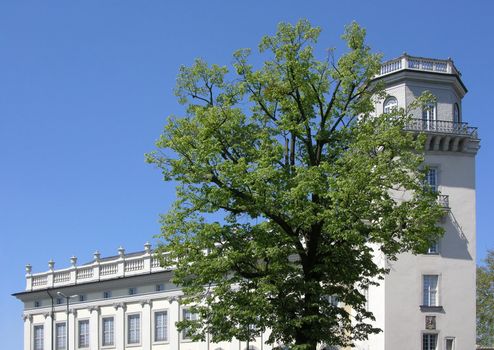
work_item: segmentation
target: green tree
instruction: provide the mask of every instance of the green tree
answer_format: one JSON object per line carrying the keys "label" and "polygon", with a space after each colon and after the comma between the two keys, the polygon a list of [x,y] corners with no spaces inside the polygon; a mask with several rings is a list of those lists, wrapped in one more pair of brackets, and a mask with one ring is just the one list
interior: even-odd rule
{"label": "green tree", "polygon": [[494,250],[489,250],[486,257],[483,261],[485,265],[477,267],[477,302],[476,306],[477,316],[477,341],[479,345],[488,346],[494,346]]}
{"label": "green tree", "polygon": [[172,210],[162,217],[162,265],[175,268],[173,281],[183,287],[185,303],[200,315],[199,321],[181,321],[177,326],[194,331],[198,340],[209,334],[215,342],[234,338],[247,341],[266,329],[272,330],[267,343],[288,345],[293,349],[315,349],[318,342],[343,347],[379,331],[370,324],[374,316],[365,309],[364,289],[377,282],[387,271],[372,260],[375,255],[382,253],[392,260],[402,251],[422,252],[443,233],[436,224],[443,211],[436,203],[436,193],[423,186],[423,139],[403,131],[410,112],[401,108],[385,115],[374,115],[374,99],[383,97],[382,88],[374,79],[380,68],[380,55],[372,53],[365,41],[365,30],[355,23],[348,25],[342,37],[349,50],[335,61],[332,49],[322,61],[315,57],[313,49],[321,31],[304,20],[294,25],[281,23],[275,35],[264,37],[258,47],[265,63],[256,69],[249,61],[250,49],[239,50],[234,55],[233,71],[198,60],[190,67],[181,67],[175,92],[186,108],[186,117],[170,117],[157,144],[158,151],[148,155],[148,160],[162,169],[165,180],[177,182],[177,199]]}

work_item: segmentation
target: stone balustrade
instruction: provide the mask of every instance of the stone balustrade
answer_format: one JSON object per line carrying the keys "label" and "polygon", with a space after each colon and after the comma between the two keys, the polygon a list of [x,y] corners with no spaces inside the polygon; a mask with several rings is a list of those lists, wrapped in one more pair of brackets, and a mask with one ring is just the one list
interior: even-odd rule
{"label": "stone balustrade", "polygon": [[31,265],[26,265],[26,291],[31,291],[56,287],[60,287],[74,285],[91,282],[151,273],[165,271],[159,264],[159,259],[155,257],[151,249],[151,244],[145,243],[143,252],[126,255],[124,249],[120,246],[117,256],[101,259],[98,250],[94,253],[92,262],[77,267],[77,257],[70,257],[71,267],[57,270],[54,269],[55,261],[49,260],[49,270],[45,272],[33,274]]}
{"label": "stone balustrade", "polygon": [[387,61],[382,64],[380,74],[377,76],[379,77],[398,71],[407,69],[412,70],[431,72],[456,75],[461,76],[461,73],[456,68],[452,60],[450,59],[444,60],[410,56],[405,53],[403,55],[395,59]]}

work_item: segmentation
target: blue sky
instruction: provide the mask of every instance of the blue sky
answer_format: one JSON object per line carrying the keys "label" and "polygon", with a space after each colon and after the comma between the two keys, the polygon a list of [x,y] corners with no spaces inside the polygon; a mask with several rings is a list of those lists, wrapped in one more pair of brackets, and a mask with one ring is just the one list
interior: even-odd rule
{"label": "blue sky", "polygon": [[55,259],[57,268],[68,267],[70,255],[78,256],[80,264],[90,260],[93,251],[100,250],[103,256],[115,254],[120,244],[130,251],[138,250],[159,231],[158,215],[167,211],[174,197],[174,187],[161,181],[160,172],[144,162],[144,154],[152,149],[168,114],[181,114],[183,110],[172,93],[179,65],[191,64],[196,56],[220,64],[231,64],[231,53],[238,48],[256,47],[262,35],[274,32],[279,21],[295,22],[302,17],[323,28],[319,48],[322,54],[327,47],[343,48],[339,38],[345,24],[355,20],[366,28],[370,45],[390,59],[405,51],[414,55],[442,58],[452,57],[462,73],[469,92],[463,102],[464,119],[481,130],[482,148],[477,158],[478,212],[478,256],[482,259],[487,248],[494,248],[494,238],[490,230],[489,219],[494,190],[490,180],[494,164],[491,132],[494,125],[491,115],[494,45],[492,22],[494,2],[490,1],[314,1],[198,1],[132,0],[38,1],[2,0],[0,6],[0,276],[0,332],[3,349],[22,349],[21,303],[9,295],[24,288],[24,265],[31,262],[34,272],[46,271],[48,259]]}

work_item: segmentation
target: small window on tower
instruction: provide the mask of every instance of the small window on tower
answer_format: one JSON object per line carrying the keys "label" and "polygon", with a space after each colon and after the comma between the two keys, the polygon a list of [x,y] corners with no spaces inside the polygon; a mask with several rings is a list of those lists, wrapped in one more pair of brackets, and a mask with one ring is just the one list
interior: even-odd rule
{"label": "small window on tower", "polygon": [[398,104],[398,102],[396,98],[392,96],[389,96],[385,101],[383,107],[383,112],[387,114],[387,113],[391,113],[393,110],[397,108]]}
{"label": "small window on tower", "polygon": [[438,191],[438,187],[437,172],[438,174],[437,168],[429,168],[426,174],[426,178],[425,180],[426,184],[430,187],[432,191],[436,192]]}

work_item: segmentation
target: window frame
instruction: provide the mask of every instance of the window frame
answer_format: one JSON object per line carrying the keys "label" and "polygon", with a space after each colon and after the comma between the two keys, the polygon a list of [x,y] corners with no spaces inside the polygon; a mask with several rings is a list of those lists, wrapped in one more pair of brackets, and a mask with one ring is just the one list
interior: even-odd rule
{"label": "window frame", "polygon": [[451,350],[455,350],[456,348],[456,338],[451,336],[446,336],[448,337],[444,337],[444,349],[447,350],[448,350],[447,347],[447,341],[450,340],[452,341],[452,346]]}
{"label": "window frame", "polygon": [[157,283],[159,284],[155,284],[155,292],[160,292],[165,290],[165,285],[162,283]]}
{"label": "window frame", "polygon": [[131,295],[135,295],[139,292],[138,291],[137,287],[129,287],[128,290],[128,295],[133,296]]}
{"label": "window frame", "polygon": [[[90,347],[90,319],[88,318],[80,318],[82,319],[77,319],[77,349],[89,349]],[[81,323],[87,323],[88,327],[87,328],[87,346],[81,346],[81,326],[80,328]]]}
{"label": "window frame", "polygon": [[[152,340],[153,344],[165,344],[169,343],[170,327],[170,323],[169,310],[166,308],[162,309],[159,309],[153,310],[152,325]],[[157,340],[156,337],[156,332],[157,328],[156,321],[156,315],[162,313],[166,313],[165,332],[165,339],[163,340]]]}
{"label": "window frame", "polygon": [[[142,340],[142,316],[141,312],[133,312],[125,314],[125,342],[126,346],[131,347],[136,347],[141,346]],[[129,342],[130,336],[130,323],[129,321],[130,317],[135,317],[133,316],[138,316],[139,320],[138,325],[138,342]]]}
{"label": "window frame", "polygon": [[[428,165],[427,167],[427,171],[425,175],[425,181],[428,186],[436,193],[439,193],[439,167],[434,165]],[[435,184],[431,184],[430,177],[431,179],[430,173],[434,171],[434,180]]]}
{"label": "window frame", "polygon": [[[436,256],[440,254],[440,247],[439,240],[438,240],[428,247],[426,255],[432,256]],[[436,249],[431,249],[434,247]]]}
{"label": "window frame", "polygon": [[[45,331],[43,323],[32,324],[32,350],[44,350]],[[36,347],[37,344],[36,329],[41,329],[41,347]]]}
{"label": "window frame", "polygon": [[112,291],[110,290],[106,291],[103,291],[103,299],[108,299],[112,298]]}
{"label": "window frame", "polygon": [[[437,114],[437,103],[433,102],[434,103],[429,103],[425,105],[422,109],[422,114],[421,118],[424,126],[427,130],[435,130],[436,128]],[[431,115],[430,111],[434,112]]]}
{"label": "window frame", "polygon": [[[384,114],[388,114],[391,113],[393,108],[398,108],[398,101],[396,97],[391,95],[390,95],[384,100],[383,105],[383,112]],[[395,104],[391,106],[389,106],[387,105],[391,103],[389,102],[395,102]],[[388,112],[387,110],[388,108]]]}
{"label": "window frame", "polygon": [[[421,347],[419,347],[423,350],[439,350],[439,333],[437,332],[422,332],[421,341]],[[426,336],[435,336],[436,342],[435,347],[431,349],[432,348],[424,348],[424,341]]]}
{"label": "window frame", "polygon": [[[441,307],[440,290],[441,279],[441,275],[437,273],[431,273],[426,273],[422,274],[422,298],[421,305],[425,307],[433,307],[431,308]],[[437,277],[436,282],[435,294],[436,293],[435,299],[435,303],[433,305],[431,302],[430,288],[426,293],[426,275],[428,277],[433,276]],[[426,299],[426,294],[427,296],[427,302]]]}
{"label": "window frame", "polygon": [[[190,311],[190,308],[186,307],[185,308],[181,308],[180,317],[180,319],[181,321],[185,320],[185,313],[188,312],[194,317],[189,320],[197,320],[198,315],[197,314]],[[191,342],[193,338],[185,333],[189,330],[185,329],[180,332],[180,337],[182,341],[187,342]]]}
{"label": "window frame", "polygon": [[[55,327],[54,342],[55,342],[54,347],[57,350],[67,350],[67,322],[65,321],[60,321],[55,323]],[[59,345],[58,340],[59,336],[58,331],[58,327],[61,325],[65,326],[64,327],[64,334],[63,339],[64,337],[64,347],[60,348]]]}
{"label": "window frame", "polygon": [[[104,349],[110,348],[114,348],[116,347],[115,334],[115,315],[111,314],[113,315],[101,315],[100,318],[100,340],[101,348]],[[105,335],[104,320],[106,319],[111,319],[113,320],[112,339],[112,344],[105,345]]]}

